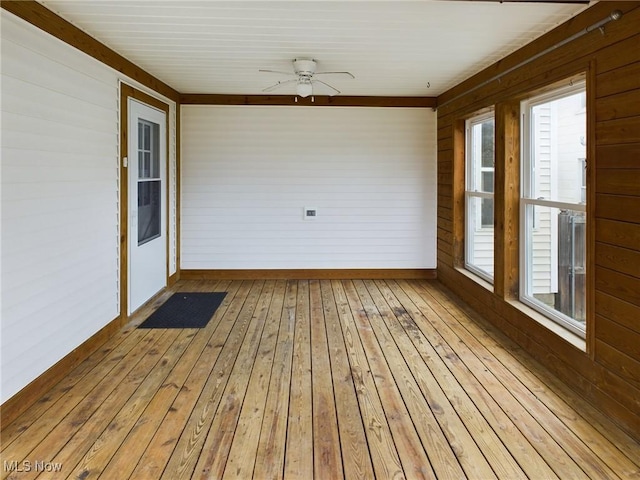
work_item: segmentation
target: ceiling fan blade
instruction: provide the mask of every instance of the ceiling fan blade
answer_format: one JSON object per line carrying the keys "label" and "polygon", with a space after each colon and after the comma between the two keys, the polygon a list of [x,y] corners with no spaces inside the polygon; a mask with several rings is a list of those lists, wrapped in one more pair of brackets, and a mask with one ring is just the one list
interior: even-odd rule
{"label": "ceiling fan blade", "polygon": [[265,92],[270,92],[284,85],[297,82],[299,80],[295,79],[284,81],[279,81],[275,84],[268,87],[267,87],[261,91]]}
{"label": "ceiling fan blade", "polygon": [[312,83],[320,83],[326,86],[332,90],[335,92],[333,93],[328,94],[331,96],[342,93],[339,90],[332,86],[327,83],[317,79],[312,80]]}
{"label": "ceiling fan blade", "polygon": [[314,74],[317,75],[346,75],[352,78],[353,79],[355,79],[355,76],[349,72],[343,71],[336,71],[334,72],[319,72]]}
{"label": "ceiling fan blade", "polygon": [[296,74],[289,72],[275,70],[263,69],[259,69],[259,72],[266,73],[274,73],[282,75],[292,76]]}

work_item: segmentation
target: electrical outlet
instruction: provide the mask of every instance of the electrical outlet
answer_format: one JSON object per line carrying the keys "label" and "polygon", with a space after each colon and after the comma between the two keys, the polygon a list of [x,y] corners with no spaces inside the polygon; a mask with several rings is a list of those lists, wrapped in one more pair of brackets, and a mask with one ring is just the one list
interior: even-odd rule
{"label": "electrical outlet", "polygon": [[317,218],[317,209],[312,207],[304,207],[303,212],[303,218],[306,220],[312,220],[316,218]]}

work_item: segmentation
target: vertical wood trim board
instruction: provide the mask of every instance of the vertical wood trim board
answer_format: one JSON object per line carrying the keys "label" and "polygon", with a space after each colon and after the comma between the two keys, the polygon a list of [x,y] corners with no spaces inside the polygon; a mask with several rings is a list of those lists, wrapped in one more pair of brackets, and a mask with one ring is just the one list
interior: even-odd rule
{"label": "vertical wood trim board", "polygon": [[[305,107],[202,106],[182,105],[182,156],[181,269],[188,270],[268,269],[422,269],[435,267],[435,187],[436,183],[435,138],[435,113],[428,109],[361,108],[337,107],[326,109]],[[317,215],[308,220],[303,217],[304,208],[316,210]]]}

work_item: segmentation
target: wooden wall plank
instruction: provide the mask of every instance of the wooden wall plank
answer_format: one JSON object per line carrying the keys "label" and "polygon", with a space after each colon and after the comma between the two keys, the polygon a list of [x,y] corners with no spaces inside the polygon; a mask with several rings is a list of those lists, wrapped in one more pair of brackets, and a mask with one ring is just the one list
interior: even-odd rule
{"label": "wooden wall plank", "polygon": [[609,319],[640,334],[640,306],[627,302],[615,296],[599,290],[596,294],[596,314]]}
{"label": "wooden wall plank", "polygon": [[621,168],[619,169],[605,169],[598,171],[596,178],[596,188],[599,193],[609,193],[615,195],[630,195],[640,197],[640,168]]}
{"label": "wooden wall plank", "polygon": [[602,243],[596,244],[596,263],[600,266],[625,274],[640,278],[640,244],[637,250],[633,250]]}
{"label": "wooden wall plank", "polygon": [[596,276],[596,287],[597,289],[633,304],[640,306],[640,278],[634,277],[601,267],[597,267],[595,272]]}
{"label": "wooden wall plank", "polygon": [[613,347],[601,340],[597,340],[596,345],[596,355],[598,362],[605,366],[635,387],[640,389],[640,362]]}
{"label": "wooden wall plank", "polygon": [[598,51],[598,72],[601,74],[630,64],[636,62],[640,62],[640,51],[637,47],[640,42],[640,33],[636,33],[618,42],[611,43]]}
{"label": "wooden wall plank", "polygon": [[640,224],[633,224],[600,218],[596,220],[596,240],[600,242],[632,249],[637,249],[640,244]]}
{"label": "wooden wall plank", "polygon": [[603,218],[636,224],[640,223],[640,197],[617,195],[597,193],[596,198],[596,217]]}
{"label": "wooden wall plank", "polygon": [[640,88],[640,61],[633,63],[626,63],[619,68],[603,73],[599,74],[597,78],[596,95],[598,98],[607,96]]}
{"label": "wooden wall plank", "polygon": [[596,103],[596,115],[597,121],[604,121],[631,117],[640,115],[640,107],[636,101],[637,95],[637,91],[632,90],[618,94],[598,99]]}
{"label": "wooden wall plank", "polygon": [[611,168],[637,168],[639,163],[638,160],[640,157],[640,143],[627,143],[629,144],[611,145],[600,145],[596,146],[596,153],[598,160],[598,169]]}
{"label": "wooden wall plank", "polygon": [[[618,323],[611,321],[604,317],[598,317],[598,321],[596,325],[596,331],[599,342],[609,345],[615,345],[617,350],[632,358],[640,358],[640,333],[620,325]],[[637,377],[638,386],[640,386],[640,376]],[[637,362],[639,367],[640,362]],[[636,371],[640,372],[640,369]]]}
{"label": "wooden wall plank", "polygon": [[633,143],[640,142],[640,116],[621,118],[611,120],[599,121],[596,126],[596,136],[595,140],[598,145],[607,145]]}

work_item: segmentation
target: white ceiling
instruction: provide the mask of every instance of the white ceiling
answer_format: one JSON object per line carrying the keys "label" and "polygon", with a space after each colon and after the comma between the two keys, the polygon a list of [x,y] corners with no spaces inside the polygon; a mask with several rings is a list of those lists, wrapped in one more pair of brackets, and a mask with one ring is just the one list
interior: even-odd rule
{"label": "white ceiling", "polygon": [[[348,95],[389,96],[436,96],[567,20],[587,7],[583,4],[425,0],[421,1],[301,1],[217,1],[145,0],[141,1],[43,0],[43,4],[111,48],[182,93],[261,94],[263,89],[286,77],[271,73],[259,73],[258,69],[292,70],[291,60],[298,57],[313,58],[318,61],[318,71],[349,71],[357,78],[351,79],[340,76],[321,78]],[[294,94],[295,84],[276,90],[273,94]],[[329,92],[315,91],[318,96]]]}

